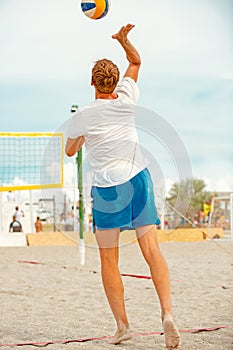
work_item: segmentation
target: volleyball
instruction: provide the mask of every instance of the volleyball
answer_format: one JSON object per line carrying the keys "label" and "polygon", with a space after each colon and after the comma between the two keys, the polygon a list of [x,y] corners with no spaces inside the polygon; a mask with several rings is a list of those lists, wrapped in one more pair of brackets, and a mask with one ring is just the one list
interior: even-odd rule
{"label": "volleyball", "polygon": [[81,3],[81,7],[84,14],[91,19],[97,20],[95,19],[100,19],[106,16],[109,10],[110,6],[110,0],[82,0]]}

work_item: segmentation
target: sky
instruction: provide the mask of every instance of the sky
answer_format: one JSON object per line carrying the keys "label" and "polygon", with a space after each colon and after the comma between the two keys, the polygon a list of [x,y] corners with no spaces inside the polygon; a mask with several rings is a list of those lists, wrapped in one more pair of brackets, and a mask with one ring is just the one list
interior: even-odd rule
{"label": "sky", "polygon": [[[232,86],[233,82],[233,25],[232,21],[233,3],[229,0],[155,0],[146,5],[143,1],[123,0],[111,0],[111,7],[107,16],[100,20],[91,20],[82,13],[79,0],[0,0],[0,105],[1,131],[21,132],[34,131],[56,131],[64,128],[69,117],[71,104],[77,104],[81,107],[92,101],[95,93],[90,85],[91,67],[96,60],[105,57],[113,60],[119,67],[122,74],[128,65],[123,50],[110,36],[119,30],[122,25],[132,23],[136,25],[129,37],[140,53],[142,62],[138,84],[140,91],[139,105],[162,117],[182,142],[191,164],[193,177],[204,179],[208,189],[218,191],[233,191],[233,124],[232,120],[233,112]],[[174,182],[178,178],[170,168],[170,163],[174,162],[166,145],[159,144],[160,124],[154,125],[155,120],[151,118],[151,124],[156,132],[156,144],[149,141],[150,125],[146,125],[146,130],[143,140],[147,149],[156,156],[156,160],[162,164],[164,177]]]}

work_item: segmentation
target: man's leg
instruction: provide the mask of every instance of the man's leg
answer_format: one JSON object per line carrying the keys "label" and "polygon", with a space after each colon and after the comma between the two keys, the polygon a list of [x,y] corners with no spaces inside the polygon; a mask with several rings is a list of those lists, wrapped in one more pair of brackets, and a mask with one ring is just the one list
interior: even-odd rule
{"label": "man's leg", "polygon": [[122,281],[118,267],[118,245],[120,229],[113,229],[111,230],[104,230],[95,232],[97,243],[98,243],[101,261],[101,266],[102,278],[103,284],[108,301],[116,321],[117,325],[117,331],[110,343],[117,344],[123,341],[128,340],[132,338],[126,313],[124,299],[124,289]]}
{"label": "man's leg", "polygon": [[162,319],[164,329],[166,345],[168,349],[173,349],[177,348],[180,344],[180,337],[174,322],[171,315],[172,309],[170,283],[169,273],[166,261],[165,260],[159,247],[156,229],[155,225],[148,225],[136,229],[137,239],[143,255],[150,268],[151,276],[159,298],[161,307]]}

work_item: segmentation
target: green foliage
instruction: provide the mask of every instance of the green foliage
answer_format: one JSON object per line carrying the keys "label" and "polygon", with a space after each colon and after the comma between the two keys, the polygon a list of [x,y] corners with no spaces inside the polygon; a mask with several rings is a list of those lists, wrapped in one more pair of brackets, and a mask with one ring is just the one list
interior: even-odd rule
{"label": "green foliage", "polygon": [[188,179],[179,183],[174,183],[169,192],[168,198],[166,199],[171,206],[176,208],[180,212],[190,218],[193,218],[198,211],[203,209],[203,202],[211,200],[211,193],[205,190],[206,186],[204,180],[196,179]]}

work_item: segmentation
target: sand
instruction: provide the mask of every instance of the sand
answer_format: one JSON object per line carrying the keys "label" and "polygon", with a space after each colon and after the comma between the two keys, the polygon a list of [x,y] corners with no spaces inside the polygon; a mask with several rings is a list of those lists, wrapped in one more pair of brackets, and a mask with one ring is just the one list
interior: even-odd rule
{"label": "sand", "polygon": [[[0,283],[1,321],[0,344],[12,343],[41,342],[60,340],[107,336],[115,333],[115,323],[102,289],[98,250],[94,247],[86,249],[86,262],[84,266],[79,266],[78,247],[36,247],[0,248]],[[221,242],[207,241],[194,243],[162,243],[161,248],[170,266],[174,315],[179,329],[188,329],[224,326],[229,327],[210,332],[192,333],[182,333],[182,345],[181,349],[192,350],[208,349],[227,350],[233,349],[233,281],[232,277],[233,257],[224,250],[233,253],[233,242]],[[125,300],[130,324],[134,333],[162,331],[159,305],[151,280],[122,277],[125,285]],[[148,275],[148,270],[136,243],[120,247],[120,273]],[[130,350],[141,350],[164,349],[164,339],[162,335],[152,335],[144,336],[138,335],[128,342],[118,345],[119,349]],[[97,340],[84,343],[54,344],[47,345],[46,349],[57,350],[91,349],[96,350],[114,349],[115,345],[108,344],[106,340]],[[34,346],[25,345],[21,347],[14,346],[10,347],[4,346],[0,349],[19,349],[32,350]],[[42,263],[37,265],[18,261],[29,261]]]}

